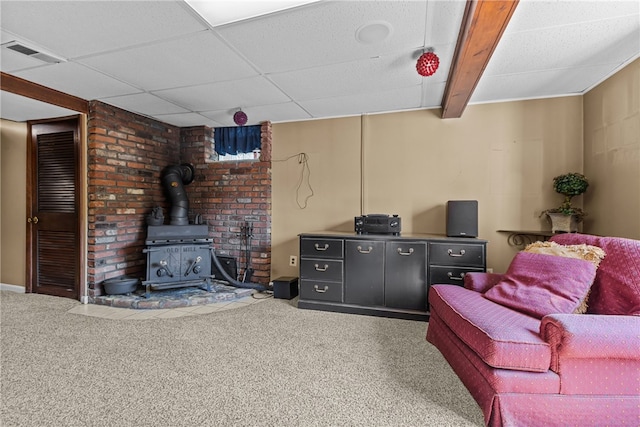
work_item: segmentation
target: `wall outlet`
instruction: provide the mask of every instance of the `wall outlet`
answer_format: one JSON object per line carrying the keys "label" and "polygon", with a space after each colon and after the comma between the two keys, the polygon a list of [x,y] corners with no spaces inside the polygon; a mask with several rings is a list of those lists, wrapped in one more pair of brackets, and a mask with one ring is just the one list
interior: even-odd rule
{"label": "wall outlet", "polygon": [[493,273],[493,268],[487,268],[486,271],[488,273]]}
{"label": "wall outlet", "polygon": [[296,267],[297,265],[297,256],[291,254],[289,262],[289,266]]}

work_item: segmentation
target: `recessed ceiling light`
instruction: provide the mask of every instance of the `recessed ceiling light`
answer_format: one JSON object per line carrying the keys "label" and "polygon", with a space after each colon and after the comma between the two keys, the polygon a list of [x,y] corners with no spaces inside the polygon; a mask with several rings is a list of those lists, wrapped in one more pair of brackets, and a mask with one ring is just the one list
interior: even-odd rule
{"label": "recessed ceiling light", "polygon": [[217,26],[227,24],[276,12],[316,2],[320,0],[232,0],[186,0],[186,2],[212,26]]}
{"label": "recessed ceiling light", "polygon": [[390,37],[393,32],[393,27],[387,21],[374,21],[366,24],[357,29],[355,36],[358,41],[364,44],[372,44],[381,42]]}

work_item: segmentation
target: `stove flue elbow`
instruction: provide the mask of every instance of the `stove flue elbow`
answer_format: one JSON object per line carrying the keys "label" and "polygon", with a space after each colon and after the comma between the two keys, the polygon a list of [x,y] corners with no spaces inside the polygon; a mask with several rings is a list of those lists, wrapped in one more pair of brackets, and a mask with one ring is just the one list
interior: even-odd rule
{"label": "stove flue elbow", "polygon": [[189,225],[188,216],[189,202],[184,187],[192,182],[194,178],[195,172],[193,165],[185,164],[169,166],[163,170],[162,177],[162,182],[164,187],[171,202],[170,217],[170,225]]}

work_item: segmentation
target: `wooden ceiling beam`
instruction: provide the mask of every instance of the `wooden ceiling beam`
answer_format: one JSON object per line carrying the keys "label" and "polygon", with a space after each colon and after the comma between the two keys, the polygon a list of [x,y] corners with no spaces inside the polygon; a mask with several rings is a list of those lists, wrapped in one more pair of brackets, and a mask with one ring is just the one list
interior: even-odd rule
{"label": "wooden ceiling beam", "polygon": [[12,93],[72,110],[87,114],[89,113],[89,102],[81,98],[58,91],[0,71],[0,90]]}
{"label": "wooden ceiling beam", "polygon": [[506,27],[518,4],[518,0],[468,0],[461,25],[453,60],[448,77],[442,102],[442,118],[457,118],[461,117]]}

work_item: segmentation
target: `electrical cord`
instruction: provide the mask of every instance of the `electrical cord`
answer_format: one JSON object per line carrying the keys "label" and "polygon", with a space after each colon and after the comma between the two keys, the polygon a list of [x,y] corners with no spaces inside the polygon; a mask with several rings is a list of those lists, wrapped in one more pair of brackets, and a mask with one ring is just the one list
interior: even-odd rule
{"label": "electrical cord", "polygon": [[[298,163],[302,165],[300,176],[296,188],[296,203],[300,209],[304,209],[307,207],[309,199],[314,196],[314,192],[312,187],[310,183],[310,177],[311,173],[308,162],[309,157],[306,153],[303,152],[293,155],[281,160],[272,160],[272,162],[285,162],[289,160],[297,157]],[[301,203],[300,200],[300,191],[305,180],[305,170],[306,172],[306,185],[309,189],[310,193]]]}

